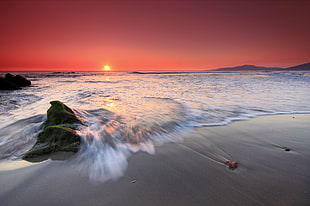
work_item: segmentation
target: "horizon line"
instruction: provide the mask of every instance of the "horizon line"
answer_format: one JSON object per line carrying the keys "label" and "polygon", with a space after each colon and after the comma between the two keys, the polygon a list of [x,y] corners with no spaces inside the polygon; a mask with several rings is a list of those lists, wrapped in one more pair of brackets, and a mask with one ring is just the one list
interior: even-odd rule
{"label": "horizon line", "polygon": [[[85,69],[63,68],[53,68],[49,67],[37,69],[30,69],[33,67],[24,67],[24,69],[20,67],[14,67],[12,66],[13,69],[9,69],[8,67],[0,67],[0,72],[23,72],[27,71],[46,72],[124,72],[145,71],[172,71],[170,72],[177,71],[191,72],[194,71],[199,72],[199,71],[203,72],[204,71],[210,71],[225,68],[231,68],[245,66],[251,66],[269,68],[274,68],[285,69],[310,63],[310,61],[302,63],[296,64],[294,64],[286,67],[278,66],[264,66],[252,64],[243,64],[231,66],[225,66],[212,68],[190,69],[179,69],[181,70],[175,69],[137,69],[117,69],[110,71],[105,71],[101,69],[93,69],[89,70]],[[1,69],[5,68],[5,70]]]}

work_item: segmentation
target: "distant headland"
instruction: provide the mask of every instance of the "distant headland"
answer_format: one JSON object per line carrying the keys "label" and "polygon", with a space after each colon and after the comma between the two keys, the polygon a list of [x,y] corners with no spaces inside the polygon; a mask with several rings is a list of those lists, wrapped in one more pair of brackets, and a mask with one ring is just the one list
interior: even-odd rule
{"label": "distant headland", "polygon": [[[213,69],[211,71],[310,71],[310,62],[308,63],[307,63],[290,67],[286,68],[278,67],[269,67],[250,65],[244,65],[232,67],[228,67]],[[209,71],[211,70],[207,70]]]}

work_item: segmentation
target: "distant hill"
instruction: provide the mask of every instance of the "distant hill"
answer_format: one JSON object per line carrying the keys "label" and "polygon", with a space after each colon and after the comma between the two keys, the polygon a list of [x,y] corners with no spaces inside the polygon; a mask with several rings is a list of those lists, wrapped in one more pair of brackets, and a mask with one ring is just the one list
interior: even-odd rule
{"label": "distant hill", "polygon": [[213,71],[307,71],[309,70],[310,72],[310,62],[308,63],[307,63],[299,65],[286,68],[276,67],[269,67],[250,65],[245,65],[232,67],[228,67],[220,68],[212,70]]}
{"label": "distant hill", "polygon": [[308,63],[307,63],[291,67],[286,68],[285,70],[294,71],[310,71],[310,62]]}
{"label": "distant hill", "polygon": [[273,67],[267,67],[251,65],[243,65],[241,66],[229,67],[214,69],[214,71],[269,71],[282,70],[285,68]]}

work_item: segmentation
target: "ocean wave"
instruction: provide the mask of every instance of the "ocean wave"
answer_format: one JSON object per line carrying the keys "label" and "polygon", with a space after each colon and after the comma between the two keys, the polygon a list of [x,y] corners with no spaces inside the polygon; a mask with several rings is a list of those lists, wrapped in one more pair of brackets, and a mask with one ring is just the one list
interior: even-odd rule
{"label": "ocean wave", "polygon": [[[124,72],[120,73],[96,73],[78,72],[74,74],[55,74],[46,72],[39,75],[29,72],[28,74],[35,79],[35,87],[9,92],[0,92],[0,144],[3,149],[12,136],[11,147],[17,146],[20,152],[14,153],[14,149],[7,150],[6,157],[10,159],[11,153],[14,160],[21,153],[23,145],[13,144],[21,135],[24,141],[32,142],[40,127],[40,122],[28,124],[34,131],[28,130],[23,126],[10,126],[13,135],[3,133],[2,129],[13,122],[32,115],[45,113],[51,99],[57,99],[74,108],[87,124],[81,126],[80,131],[83,141],[82,147],[75,160],[75,166],[95,181],[107,181],[118,177],[126,170],[128,156],[136,152],[146,152],[153,154],[157,146],[167,142],[177,142],[182,140],[186,133],[196,127],[221,126],[236,121],[240,121],[263,115],[309,113],[309,73],[244,72],[178,73],[143,75]],[[70,78],[74,75],[81,75],[80,78]],[[113,80],[111,84],[105,81],[106,79]],[[117,162],[115,166],[115,171],[113,171],[113,162]],[[29,141],[24,134],[29,134]]]}
{"label": "ocean wave", "polygon": [[43,98],[36,95],[22,92],[19,89],[18,91],[14,91],[13,96],[11,92],[1,92],[0,99],[0,114],[5,114],[7,115],[11,113],[12,111],[17,109],[23,106],[24,105],[29,105],[38,101],[42,99]]}
{"label": "ocean wave", "polygon": [[211,123],[193,123],[193,122],[187,126],[194,127],[209,127],[220,126],[224,126],[236,121],[242,121],[261,116],[278,115],[288,115],[293,114],[291,115],[298,114],[310,114],[310,111],[286,111],[288,112],[282,111],[284,112],[265,112],[249,114],[244,114],[237,117],[230,118],[226,118],[225,120],[219,122]]}
{"label": "ocean wave", "polygon": [[99,83],[112,84],[116,84],[122,82],[120,81],[114,81],[100,80],[91,80],[87,81],[83,81],[86,83],[92,83],[96,84]]}
{"label": "ocean wave", "polygon": [[35,144],[36,138],[38,134],[42,128],[42,125],[46,118],[46,115],[36,115],[31,117],[17,121],[5,127],[0,129],[0,159],[20,160],[23,154],[27,151]]}
{"label": "ocean wave", "polygon": [[[146,152],[150,154],[154,154],[156,145],[160,145],[166,142],[177,142],[182,141],[184,132],[188,130],[185,125],[186,118],[184,117],[184,113],[182,105],[171,99],[167,98],[145,97],[144,102],[152,102],[152,105],[157,104],[157,112],[151,108],[143,113],[137,113],[133,116],[126,113],[118,114],[102,108],[91,110],[73,109],[78,117],[82,120],[83,124],[79,126],[78,134],[81,138],[82,143],[79,152],[72,161],[74,167],[83,173],[88,175],[91,181],[98,182],[105,182],[109,180],[114,180],[123,175],[127,167],[127,159],[131,154],[139,152]],[[0,159],[20,160],[25,153],[33,146],[46,118],[46,115],[37,115],[32,117],[20,120],[1,129],[0,136]]]}
{"label": "ocean wave", "polygon": [[[158,111],[146,112],[141,116],[121,115],[102,108],[91,110],[74,109],[75,113],[79,116],[83,123],[79,128],[78,134],[81,138],[82,143],[79,151],[70,162],[83,174],[87,175],[92,182],[106,182],[111,180],[115,180],[124,175],[128,164],[127,160],[133,153],[142,152],[146,152],[150,154],[155,154],[155,147],[168,142],[180,142],[186,137],[193,127],[223,126],[235,121],[239,121],[263,115],[292,114],[310,113],[309,111],[279,112],[266,111],[258,108],[251,108],[258,113],[247,114],[241,113],[236,116],[227,118],[218,122],[201,123],[197,122],[193,125],[193,115],[184,105],[170,98],[144,97],[143,99],[152,104],[160,105]],[[20,120],[1,129],[0,132],[0,159],[15,160],[21,159],[23,154],[33,146],[46,118],[46,115],[37,115],[32,117]]]}
{"label": "ocean wave", "polygon": [[132,74],[160,74],[158,75],[163,74],[189,74],[210,73],[210,71],[150,71],[142,72],[138,71],[129,72]]}
{"label": "ocean wave", "polygon": [[[84,125],[80,127],[79,135],[82,137],[82,145],[81,149],[76,157],[73,161],[76,168],[77,168],[83,173],[88,175],[91,181],[98,182],[104,182],[110,180],[114,180],[122,176],[127,166],[127,158],[133,153],[141,151],[151,154],[155,154],[155,145],[159,145],[165,142],[177,142],[183,140],[181,133],[185,132],[186,128],[182,121],[175,119],[175,114],[171,114],[171,119],[168,116],[154,117],[159,115],[158,114],[152,117],[150,117],[128,119],[126,116],[121,116],[104,109],[100,109],[96,110],[88,111],[77,110],[77,112],[83,121]],[[163,99],[163,101],[172,101],[169,99]],[[153,118],[153,121],[147,121],[151,118]],[[160,100],[156,98],[149,98],[151,99]]]}

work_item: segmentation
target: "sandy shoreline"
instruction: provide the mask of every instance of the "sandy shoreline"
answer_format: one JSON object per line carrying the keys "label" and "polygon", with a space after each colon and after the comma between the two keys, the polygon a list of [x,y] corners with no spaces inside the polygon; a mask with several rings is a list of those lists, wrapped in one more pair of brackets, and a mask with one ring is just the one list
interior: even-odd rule
{"label": "sandy shoreline", "polygon": [[[5,169],[2,162],[0,173],[0,205],[308,205],[310,201],[310,114],[299,114],[297,115],[276,115],[259,117],[245,121],[235,122],[227,126],[195,128],[190,137],[185,139],[183,143],[168,143],[156,148],[156,155],[151,155],[143,153],[134,154],[129,160],[129,164],[124,176],[118,180],[102,184],[91,183],[88,178],[75,169],[69,161],[49,161],[17,169]],[[225,164],[227,160],[239,161],[239,167],[235,170],[229,170]],[[291,151],[284,151],[287,147]]]}

